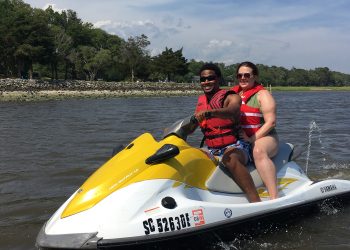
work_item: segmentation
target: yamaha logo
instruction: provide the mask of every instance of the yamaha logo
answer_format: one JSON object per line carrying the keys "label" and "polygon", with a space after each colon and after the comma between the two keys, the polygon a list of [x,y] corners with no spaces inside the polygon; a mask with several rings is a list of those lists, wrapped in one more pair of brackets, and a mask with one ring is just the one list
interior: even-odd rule
{"label": "yamaha logo", "polygon": [[226,208],[224,212],[224,215],[228,218],[230,218],[232,215],[232,210],[228,208]]}
{"label": "yamaha logo", "polygon": [[320,190],[322,193],[329,192],[336,190],[337,190],[337,188],[335,184],[331,184],[331,185],[320,187]]}

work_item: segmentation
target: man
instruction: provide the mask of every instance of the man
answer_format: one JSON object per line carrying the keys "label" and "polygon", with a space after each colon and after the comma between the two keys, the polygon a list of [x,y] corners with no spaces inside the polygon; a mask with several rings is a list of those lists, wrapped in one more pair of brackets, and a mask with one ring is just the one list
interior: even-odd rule
{"label": "man", "polygon": [[205,94],[199,97],[196,109],[195,114],[205,138],[205,142],[210,152],[215,155],[222,156],[222,162],[228,169],[232,175],[234,180],[246,194],[249,202],[259,202],[260,198],[256,190],[252,179],[246,167],[249,157],[249,146],[243,142],[238,140],[237,136],[238,132],[236,125],[239,123],[240,113],[241,98],[233,92],[220,89],[219,83],[222,79],[221,71],[216,64],[209,63],[203,65],[200,70],[200,84]]}

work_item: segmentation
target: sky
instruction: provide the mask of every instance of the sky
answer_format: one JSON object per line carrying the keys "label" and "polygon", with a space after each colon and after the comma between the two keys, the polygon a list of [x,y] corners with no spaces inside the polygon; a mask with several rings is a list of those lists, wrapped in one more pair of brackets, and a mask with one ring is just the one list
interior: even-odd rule
{"label": "sky", "polygon": [[220,62],[228,65],[245,61],[250,61],[271,66],[281,66],[289,69],[293,67],[305,69],[313,69],[319,67],[327,67],[331,70],[350,74],[350,0],[249,0],[117,0],[23,0],[34,8],[46,9],[50,4],[55,11],[74,10],[82,21],[91,23],[96,27],[126,39],[131,36],[146,35],[151,43],[148,48],[152,56],[160,54],[167,47],[176,50],[183,48],[183,55],[189,60]]}

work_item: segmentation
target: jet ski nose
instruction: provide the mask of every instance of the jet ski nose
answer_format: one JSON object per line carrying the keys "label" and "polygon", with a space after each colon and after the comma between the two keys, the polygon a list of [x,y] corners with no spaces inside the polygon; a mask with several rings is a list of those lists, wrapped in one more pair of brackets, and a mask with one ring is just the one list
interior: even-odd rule
{"label": "jet ski nose", "polygon": [[164,198],[163,198],[161,202],[162,206],[168,209],[174,209],[177,205],[177,204],[174,198],[168,196]]}

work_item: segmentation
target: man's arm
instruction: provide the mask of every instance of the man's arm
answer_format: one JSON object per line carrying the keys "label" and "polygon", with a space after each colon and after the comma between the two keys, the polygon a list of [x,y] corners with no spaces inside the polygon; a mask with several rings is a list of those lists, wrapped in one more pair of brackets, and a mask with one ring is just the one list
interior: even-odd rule
{"label": "man's arm", "polygon": [[216,117],[226,119],[231,119],[238,122],[240,117],[240,113],[241,99],[239,95],[235,94],[230,94],[225,98],[223,108],[216,109],[204,111],[199,111],[201,112],[196,113],[196,117],[199,122],[203,121],[205,118],[212,117]]}

